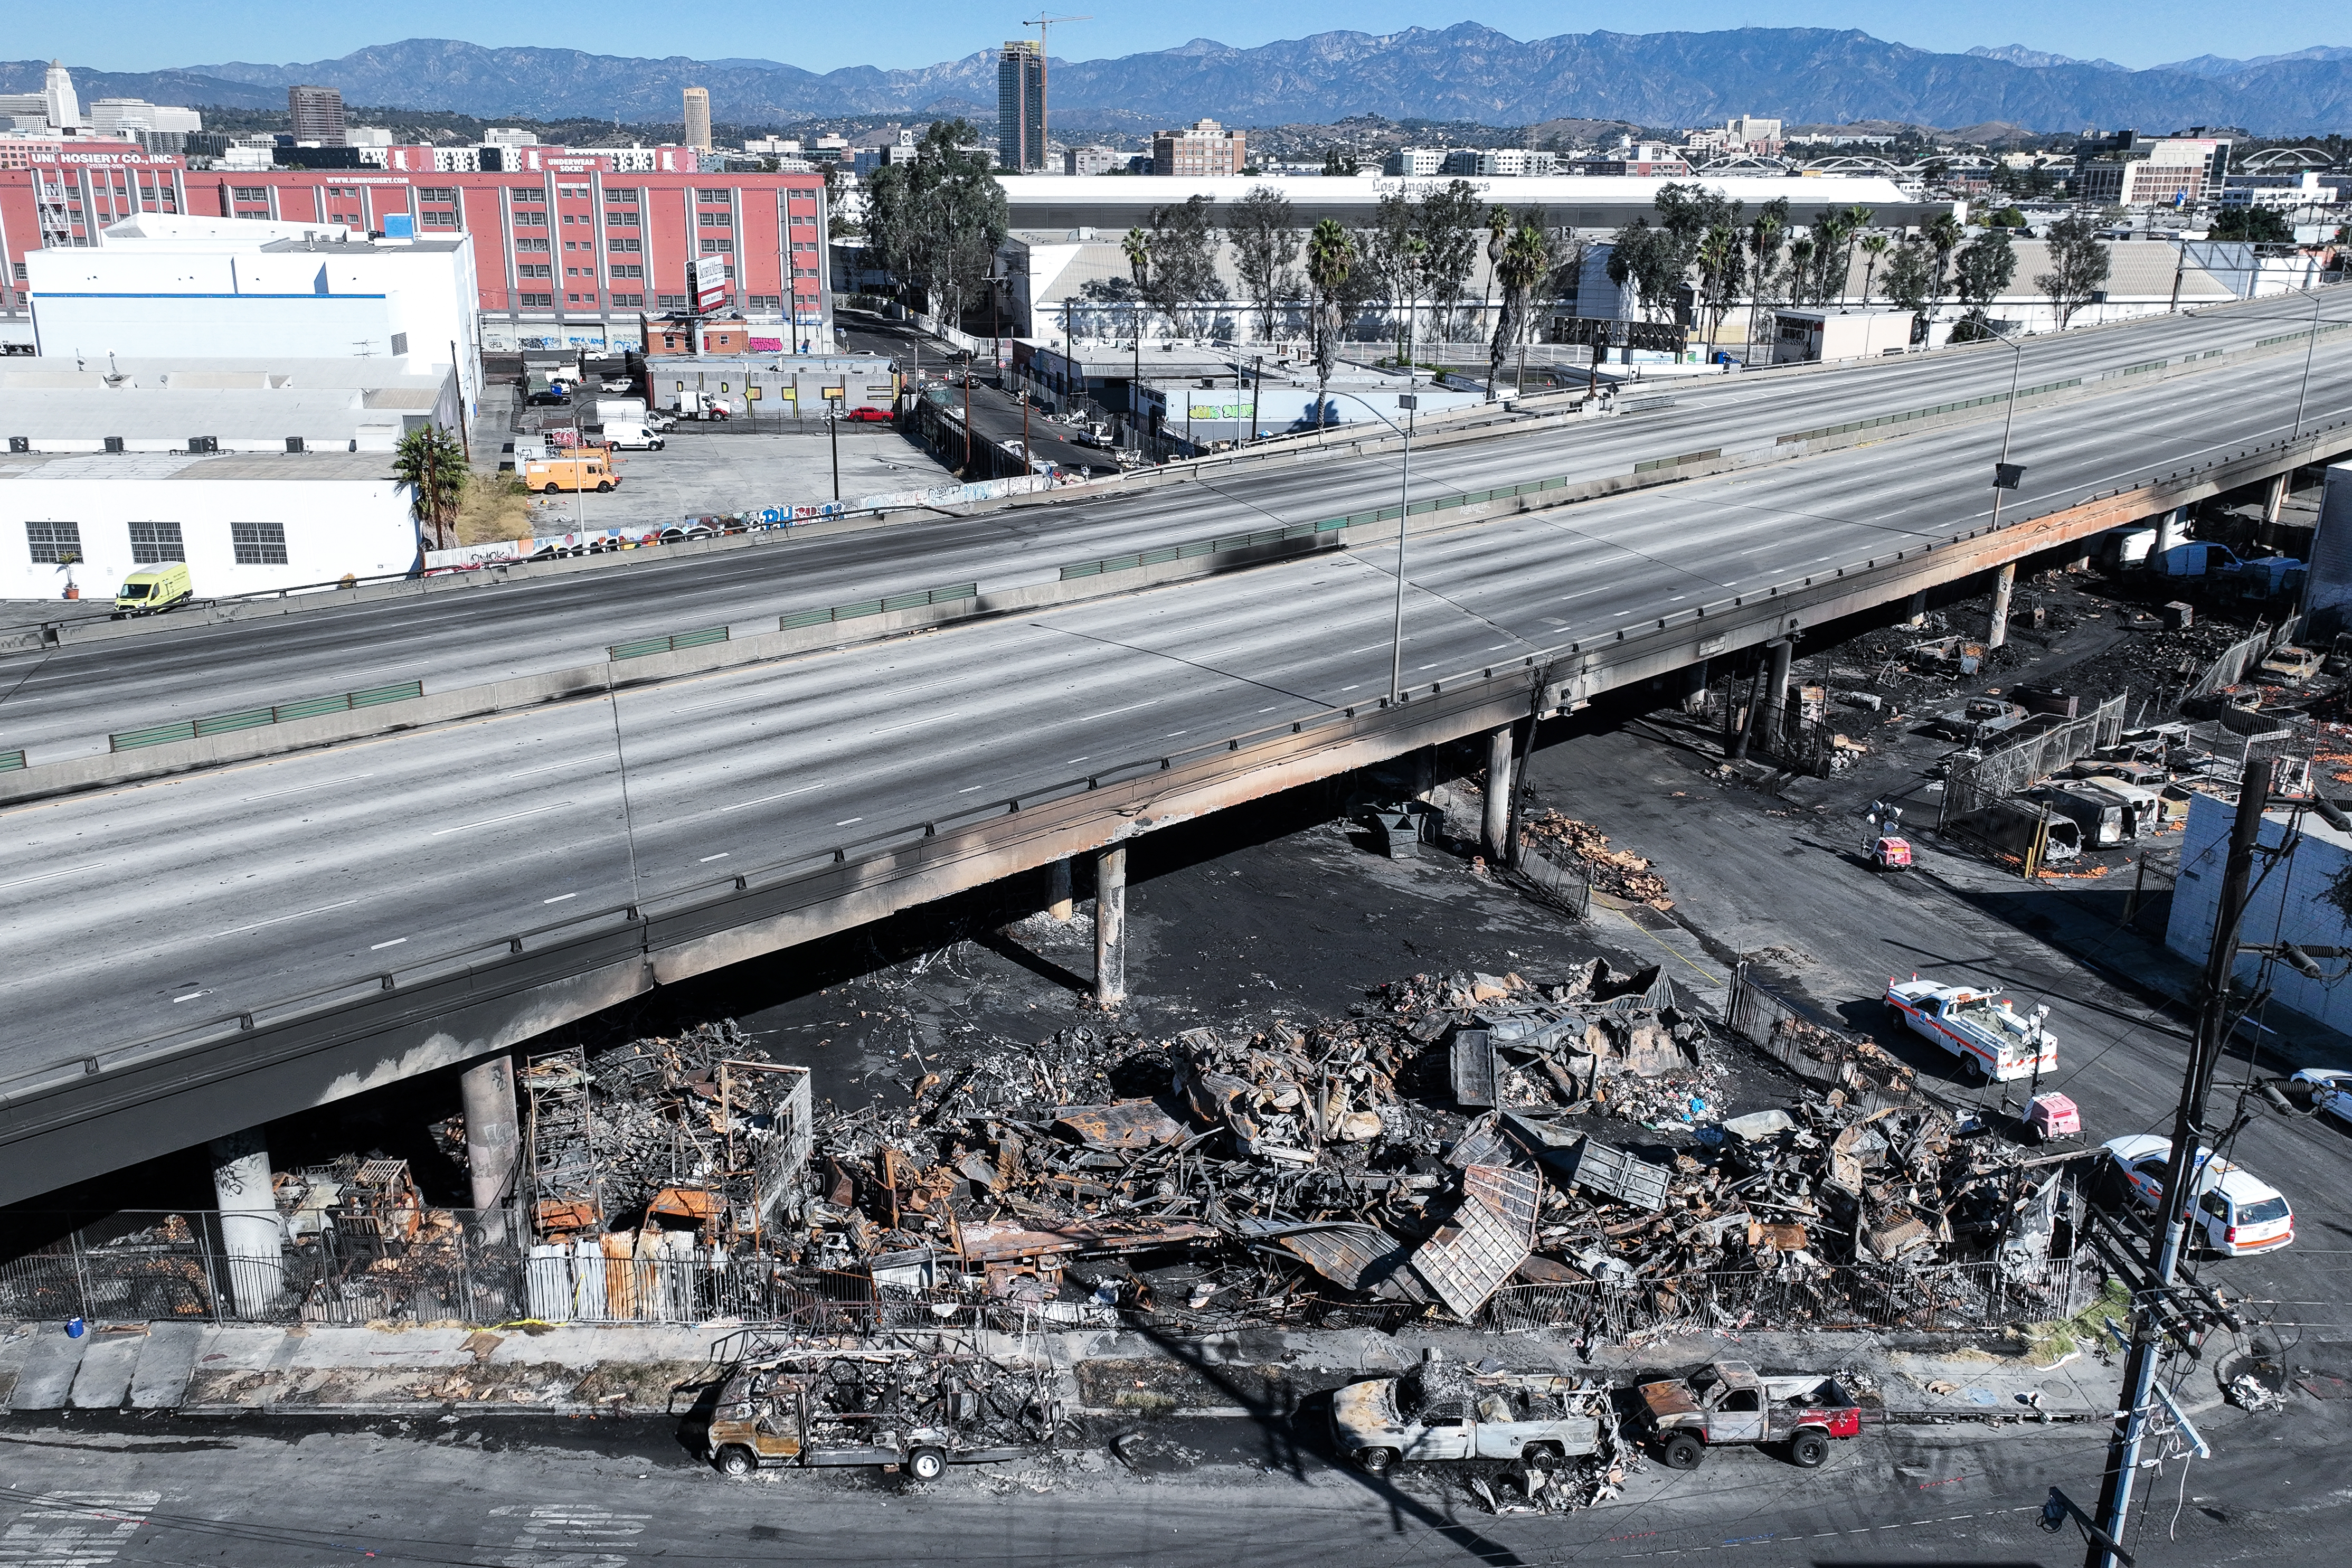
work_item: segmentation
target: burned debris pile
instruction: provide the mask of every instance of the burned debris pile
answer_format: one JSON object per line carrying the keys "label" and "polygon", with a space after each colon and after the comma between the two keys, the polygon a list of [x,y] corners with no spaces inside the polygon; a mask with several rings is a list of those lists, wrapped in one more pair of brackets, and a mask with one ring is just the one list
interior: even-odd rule
{"label": "burned debris pile", "polygon": [[818,1125],[805,1199],[767,1243],[790,1266],[864,1287],[885,1321],[891,1303],[1019,1310],[1026,1321],[1111,1322],[1121,1312],[1183,1329],[1264,1321],[1398,1323],[1423,1316],[1481,1322],[1500,1291],[1535,1290],[1528,1304],[1569,1322],[1590,1315],[1591,1292],[1642,1291],[1649,1312],[1674,1317],[1705,1275],[1841,1280],[1808,1298],[1810,1321],[1851,1321],[1853,1307],[1833,1299],[1852,1272],[1989,1259],[2014,1240],[2025,1183],[2009,1157],[1926,1100],[1863,1113],[1843,1089],[1725,1123],[1717,1104],[1717,1026],[1654,972],[1628,977],[1598,962],[1555,984],[1472,973],[1391,984],[1345,1020],[1276,1023],[1246,1038],[1198,1028],[1170,1040],[1077,1029],[922,1080],[910,1109],[836,1114]]}
{"label": "burned debris pile", "polygon": [[554,1244],[625,1228],[654,1233],[688,1233],[706,1245],[751,1247],[782,1206],[794,1201],[811,1142],[811,1110],[807,1071],[771,1062],[730,1019],[680,1036],[637,1040],[591,1053],[575,1047],[533,1056],[525,1065],[518,1082],[525,1101],[523,1194],[535,1239]]}
{"label": "burned debris pile", "polygon": [[1541,816],[1522,821],[1521,828],[1524,838],[1552,862],[1567,867],[1580,863],[1590,868],[1592,887],[1602,893],[1664,910],[1674,907],[1667,884],[1646,858],[1626,851],[1610,850],[1607,836],[1591,825],[1548,808]]}

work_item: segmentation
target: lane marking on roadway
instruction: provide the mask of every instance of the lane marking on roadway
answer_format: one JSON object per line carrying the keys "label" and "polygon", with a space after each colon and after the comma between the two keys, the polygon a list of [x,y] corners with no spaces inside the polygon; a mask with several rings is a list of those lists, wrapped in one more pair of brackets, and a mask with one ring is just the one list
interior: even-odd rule
{"label": "lane marking on roadway", "polygon": [[362,901],[358,899],[351,899],[236,928],[212,933],[208,940],[247,932],[291,921],[354,905]]}
{"label": "lane marking on roadway", "polygon": [[196,999],[214,993],[211,988],[205,988],[181,995],[175,996],[172,999],[174,1004],[182,1003],[190,1000]]}
{"label": "lane marking on roadway", "polygon": [[57,878],[100,868],[106,863],[93,863],[80,867],[58,869],[0,884],[0,890]]}
{"label": "lane marking on roadway", "polygon": [[394,946],[405,944],[410,939],[404,937],[370,945],[369,952],[380,951]]}
{"label": "lane marking on roadway", "polygon": [[716,860],[730,858],[730,852],[721,852],[718,854],[699,858],[698,864],[707,864]]}
{"label": "lane marking on roadway", "polygon": [[822,787],[824,781],[820,781],[776,794],[719,808],[721,814],[776,801]]}
{"label": "lane marking on roadway", "polygon": [[573,803],[568,800],[543,806],[436,830],[430,836],[444,836],[562,809]]}
{"label": "lane marking on roadway", "polygon": [[1154,699],[1111,710],[1083,716],[1079,721],[1086,722],[1157,705],[1160,700]]}
{"label": "lane marking on roadway", "polygon": [[245,802],[248,803],[364,780],[373,777],[371,773],[324,780],[243,797]]}
{"label": "lane marking on roadway", "polygon": [[573,899],[580,895],[576,892],[572,892],[542,900],[542,905],[547,905]]}
{"label": "lane marking on roadway", "polygon": [[645,1529],[648,1514],[619,1514],[589,1506],[545,1504],[531,1508],[529,1522],[514,1543],[514,1551],[501,1561],[510,1568],[624,1568],[629,1560],[625,1552],[585,1550],[593,1546],[626,1548]]}
{"label": "lane marking on roadway", "polygon": [[590,756],[541,765],[504,775],[509,780],[523,777],[590,763],[602,763],[602,756]]}
{"label": "lane marking on roadway", "polygon": [[929,714],[920,718],[898,724],[868,731],[869,737],[889,734],[956,716],[954,710],[945,712]]}
{"label": "lane marking on roadway", "polygon": [[866,819],[862,816],[835,823],[836,827],[850,826],[863,821]]}

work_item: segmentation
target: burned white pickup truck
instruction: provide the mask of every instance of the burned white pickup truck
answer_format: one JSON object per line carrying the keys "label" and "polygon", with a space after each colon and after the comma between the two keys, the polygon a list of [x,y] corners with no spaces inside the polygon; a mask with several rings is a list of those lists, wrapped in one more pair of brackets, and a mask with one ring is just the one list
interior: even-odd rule
{"label": "burned white pickup truck", "polygon": [[1372,1474],[1384,1474],[1400,1460],[1570,1458],[1595,1453],[1602,1444],[1604,1422],[1614,1425],[1608,1389],[1569,1376],[1479,1373],[1432,1355],[1419,1369],[1402,1377],[1365,1380],[1333,1392],[1330,1418],[1336,1450]]}

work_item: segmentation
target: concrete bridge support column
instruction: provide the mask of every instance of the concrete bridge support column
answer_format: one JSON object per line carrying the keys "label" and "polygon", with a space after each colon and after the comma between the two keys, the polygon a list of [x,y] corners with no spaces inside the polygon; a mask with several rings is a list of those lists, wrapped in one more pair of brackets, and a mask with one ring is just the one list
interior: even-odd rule
{"label": "concrete bridge support column", "polygon": [[1048,912],[1055,921],[1066,923],[1074,917],[1074,900],[1072,888],[1072,865],[1066,858],[1051,863],[1046,868]]}
{"label": "concrete bridge support column", "polygon": [[1765,645],[1769,661],[1766,678],[1766,687],[1754,731],[1770,742],[1777,742],[1781,736],[1790,681],[1793,639],[1783,637]]}
{"label": "concrete bridge support column", "polygon": [[272,1189],[270,1163],[262,1131],[253,1129],[212,1141],[207,1149],[213,1163],[216,1203],[221,1213],[225,1268],[236,1312],[244,1318],[264,1318],[281,1292],[283,1284],[282,1228]]}
{"label": "concrete bridge support column", "polygon": [[1928,598],[1927,590],[1923,589],[1915,593],[1910,596],[1907,605],[1907,620],[1906,624],[1916,629],[1924,625],[1928,607]]}
{"label": "concrete bridge support column", "polygon": [[521,1157],[521,1147],[512,1055],[504,1051],[474,1062],[461,1074],[460,1088],[466,1131],[472,1206],[484,1213],[485,1239],[502,1241],[505,1237],[504,1207],[513,1192]]}
{"label": "concrete bridge support column", "polygon": [[2256,542],[2266,547],[2275,546],[2276,531],[2291,474],[2282,472],[2270,480],[2265,499],[2262,521]]}
{"label": "concrete bridge support column", "polygon": [[2158,534],[2151,552],[2152,556],[2158,556],[2186,542],[2187,508],[2175,508],[2164,515],[2158,522]]}
{"label": "concrete bridge support column", "polygon": [[1125,909],[1127,849],[1125,844],[1116,844],[1098,851],[1096,858],[1095,961],[1095,999],[1099,1007],[1113,1008],[1125,1000]]}
{"label": "concrete bridge support column", "polygon": [[1513,777],[1514,725],[1505,725],[1488,732],[1483,829],[1484,853],[1491,865],[1507,864]]}
{"label": "concrete bridge support column", "polygon": [[1997,572],[1987,640],[1987,647],[2000,647],[2005,645],[2007,624],[2016,572],[2016,563],[2011,562],[2003,564]]}

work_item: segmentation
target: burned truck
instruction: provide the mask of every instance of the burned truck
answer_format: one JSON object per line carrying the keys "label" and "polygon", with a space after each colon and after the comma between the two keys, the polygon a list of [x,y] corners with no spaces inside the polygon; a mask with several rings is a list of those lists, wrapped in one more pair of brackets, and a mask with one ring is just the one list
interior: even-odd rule
{"label": "burned truck", "polygon": [[689,1436],[721,1473],[740,1478],[763,1468],[870,1466],[898,1469],[920,1480],[936,1479],[949,1465],[997,1462],[1026,1458],[1054,1436],[1059,1414],[1046,1376],[964,1354],[883,1350],[806,1352],[734,1363],[723,1368],[714,1400],[689,1419]]}
{"label": "burned truck", "polygon": [[1642,1440],[1653,1445],[1666,1466],[1680,1470],[1696,1468],[1710,1447],[1785,1445],[1790,1461],[1801,1468],[1817,1468],[1827,1460],[1832,1440],[1853,1436],[1859,1430],[1861,1409],[1835,1378],[1820,1374],[1760,1376],[1745,1362],[1715,1362],[1691,1376],[1645,1384],[1637,1388]]}
{"label": "burned truck", "polygon": [[1375,1476],[1387,1473],[1399,1460],[1571,1459],[1597,1453],[1614,1428],[1608,1389],[1569,1376],[1474,1373],[1431,1352],[1422,1366],[1405,1376],[1366,1380],[1342,1387],[1331,1395],[1331,1427],[1337,1451]]}

